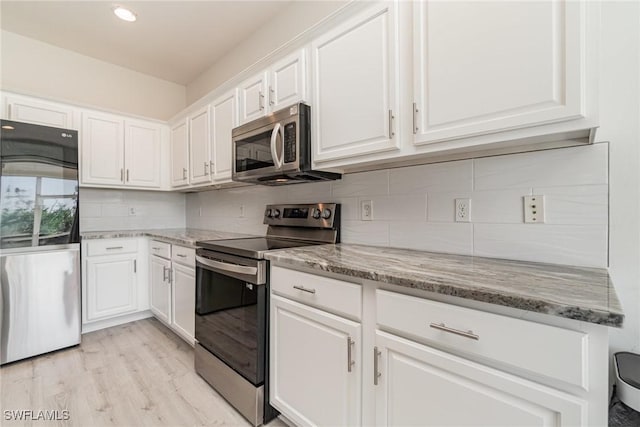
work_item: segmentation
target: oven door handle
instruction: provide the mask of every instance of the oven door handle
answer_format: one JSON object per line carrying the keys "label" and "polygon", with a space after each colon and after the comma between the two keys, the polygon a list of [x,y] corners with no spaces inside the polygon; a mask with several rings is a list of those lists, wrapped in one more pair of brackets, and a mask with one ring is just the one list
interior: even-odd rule
{"label": "oven door handle", "polygon": [[277,137],[280,133],[281,129],[281,123],[276,123],[272,132],[270,143],[271,152],[274,162],[276,169],[282,168],[283,164],[283,159],[278,156],[277,149],[276,145]]}
{"label": "oven door handle", "polygon": [[197,262],[209,267],[215,268],[219,270],[242,274],[251,275],[257,275],[258,271],[257,267],[248,266],[244,266],[217,261],[205,258],[200,256],[196,256]]}

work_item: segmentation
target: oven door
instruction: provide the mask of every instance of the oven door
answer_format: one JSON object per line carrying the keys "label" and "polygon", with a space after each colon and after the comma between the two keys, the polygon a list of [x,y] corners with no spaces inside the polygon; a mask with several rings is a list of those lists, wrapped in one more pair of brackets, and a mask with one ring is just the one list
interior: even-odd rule
{"label": "oven door", "polygon": [[266,310],[267,298],[265,282],[266,261],[250,259],[198,249],[196,260],[196,313],[195,338],[207,350],[255,386],[264,384],[266,325]]}

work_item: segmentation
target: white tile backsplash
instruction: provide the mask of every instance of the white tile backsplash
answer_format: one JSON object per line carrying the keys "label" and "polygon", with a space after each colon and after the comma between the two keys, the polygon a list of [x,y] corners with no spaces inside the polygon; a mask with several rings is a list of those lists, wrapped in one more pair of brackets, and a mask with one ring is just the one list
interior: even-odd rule
{"label": "white tile backsplash", "polygon": [[[266,231],[261,218],[267,203],[337,202],[342,204],[342,242],[400,247],[442,252],[601,267],[607,265],[608,191],[608,144],[593,145],[358,173],[345,175],[341,181],[274,187],[253,186],[190,194],[186,195],[187,227],[215,229],[261,234]],[[544,194],[546,202],[546,224],[523,224],[523,195]],[[455,198],[471,198],[471,223],[455,223]],[[373,200],[373,221],[360,221],[360,204],[361,200]],[[244,217],[240,217],[240,205],[245,206]],[[128,205],[116,199],[114,205]]]}

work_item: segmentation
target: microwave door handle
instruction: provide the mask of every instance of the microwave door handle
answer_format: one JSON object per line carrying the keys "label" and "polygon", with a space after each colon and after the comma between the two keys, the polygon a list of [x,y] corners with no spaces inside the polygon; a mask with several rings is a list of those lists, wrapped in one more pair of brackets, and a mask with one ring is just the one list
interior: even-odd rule
{"label": "microwave door handle", "polygon": [[274,161],[274,165],[276,169],[280,169],[283,164],[282,159],[278,155],[276,147],[276,143],[277,137],[280,131],[281,126],[280,123],[276,123],[272,132],[271,137],[270,145],[272,157]]}

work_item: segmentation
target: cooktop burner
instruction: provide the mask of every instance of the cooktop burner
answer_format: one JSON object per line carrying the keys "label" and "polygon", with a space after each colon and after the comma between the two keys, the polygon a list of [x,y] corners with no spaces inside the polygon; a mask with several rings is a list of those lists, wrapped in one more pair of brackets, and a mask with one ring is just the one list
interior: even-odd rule
{"label": "cooktop burner", "polygon": [[271,250],[282,249],[322,244],[325,242],[319,242],[284,239],[280,239],[265,237],[259,237],[255,238],[247,238],[223,240],[202,241],[198,242],[198,246],[209,250],[231,254],[250,258],[261,259],[264,257],[264,252]]}

